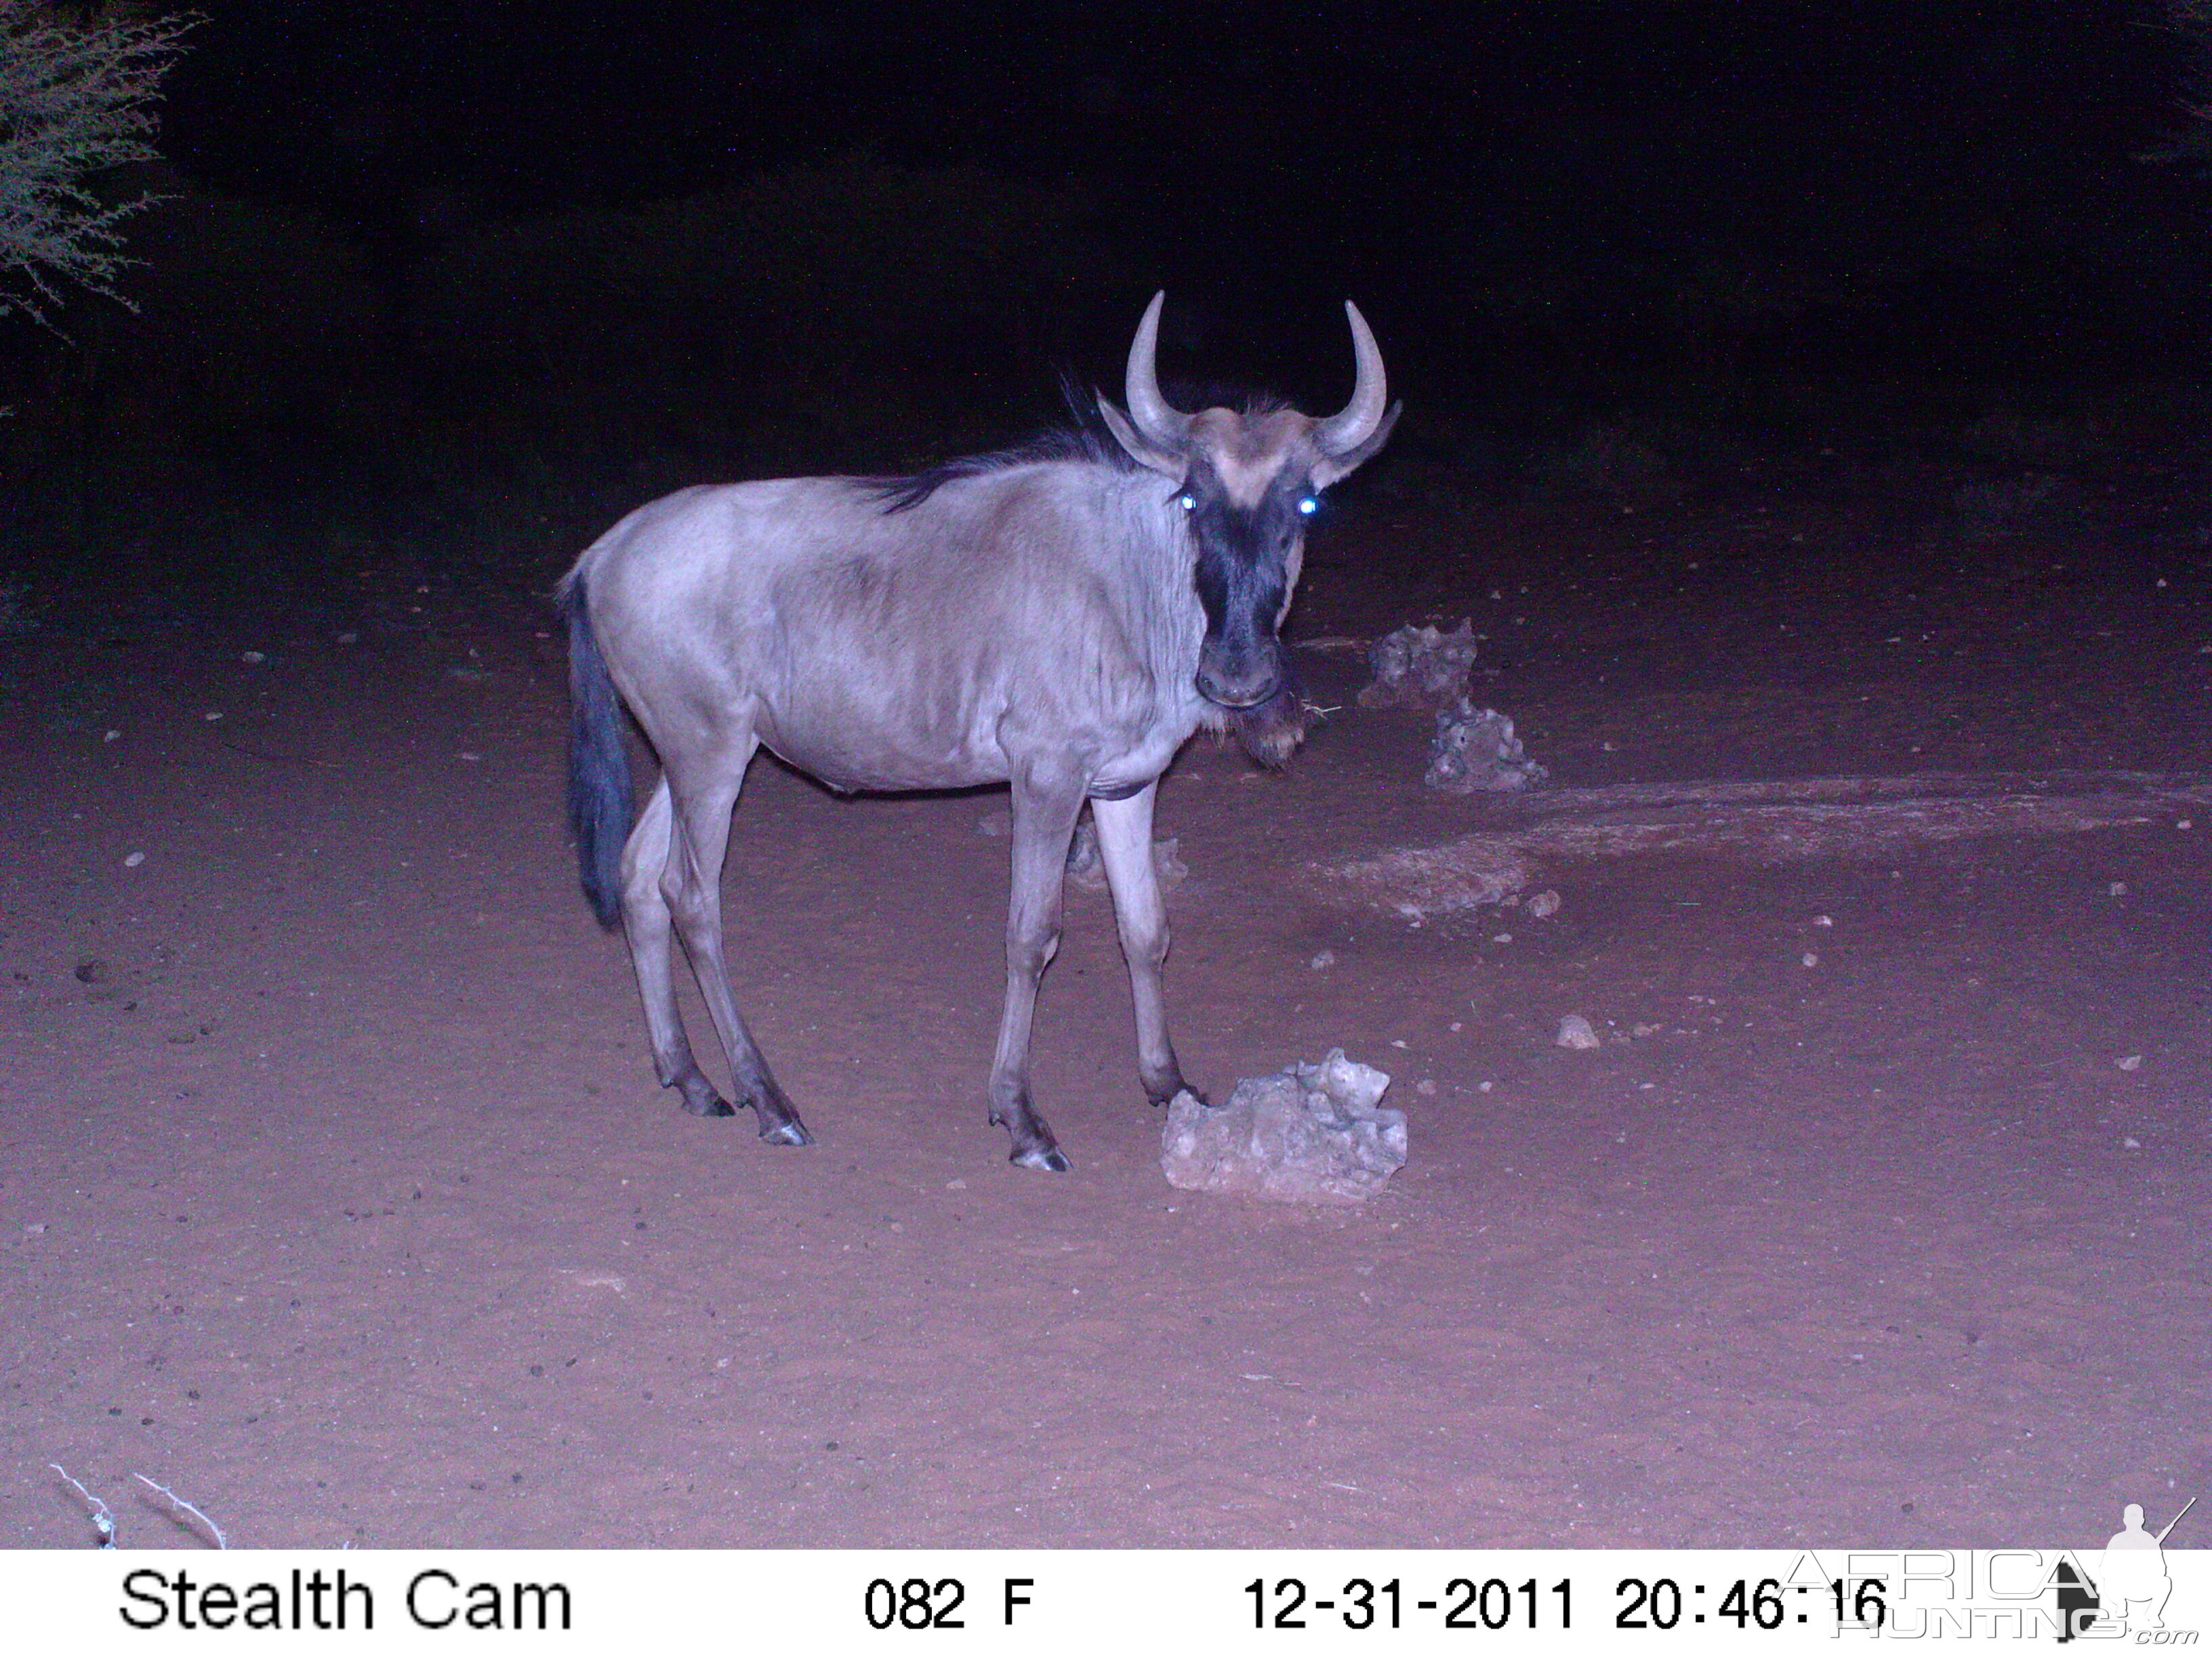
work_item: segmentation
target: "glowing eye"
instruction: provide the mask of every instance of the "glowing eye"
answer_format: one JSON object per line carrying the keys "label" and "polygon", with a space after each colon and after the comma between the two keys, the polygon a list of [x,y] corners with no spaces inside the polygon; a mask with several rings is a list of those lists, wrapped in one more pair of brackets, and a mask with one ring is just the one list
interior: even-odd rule
{"label": "glowing eye", "polygon": [[1300,500],[1297,510],[1304,515],[1310,515],[1317,510],[1318,502],[1316,498],[1310,496]]}
{"label": "glowing eye", "polygon": [[1194,496],[1186,494],[1180,498],[1180,506],[1186,512],[1194,511],[1197,503]]}

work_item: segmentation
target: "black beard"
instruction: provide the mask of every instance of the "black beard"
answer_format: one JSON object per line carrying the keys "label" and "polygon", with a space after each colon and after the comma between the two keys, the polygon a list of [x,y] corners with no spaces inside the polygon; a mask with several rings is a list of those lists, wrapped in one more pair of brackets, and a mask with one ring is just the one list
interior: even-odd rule
{"label": "black beard", "polygon": [[1258,766],[1271,771],[1281,769],[1305,738],[1310,722],[1300,685],[1286,663],[1282,684],[1267,702],[1231,713],[1228,726],[1248,757]]}

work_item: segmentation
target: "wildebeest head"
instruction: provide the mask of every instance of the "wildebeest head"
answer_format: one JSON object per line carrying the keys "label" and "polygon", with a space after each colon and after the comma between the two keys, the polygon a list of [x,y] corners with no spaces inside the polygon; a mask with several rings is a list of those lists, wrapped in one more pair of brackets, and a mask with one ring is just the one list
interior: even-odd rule
{"label": "wildebeest head", "polygon": [[[1306,517],[1316,509],[1318,493],[1380,452],[1403,405],[1389,405],[1380,349],[1358,308],[1346,301],[1356,357],[1356,382],[1349,404],[1334,416],[1318,420],[1286,407],[1241,411],[1218,406],[1188,414],[1171,407],[1159,389],[1154,364],[1164,295],[1157,294],[1142,319],[1129,355],[1126,378],[1127,414],[1101,395],[1100,411],[1117,440],[1137,461],[1175,482],[1197,547],[1195,579],[1206,623],[1195,685],[1217,707],[1249,718],[1287,697],[1294,706],[1286,654],[1277,634],[1301,570]],[[1247,733],[1247,746],[1267,760],[1252,739],[1287,751],[1297,738],[1294,729],[1284,738]]]}

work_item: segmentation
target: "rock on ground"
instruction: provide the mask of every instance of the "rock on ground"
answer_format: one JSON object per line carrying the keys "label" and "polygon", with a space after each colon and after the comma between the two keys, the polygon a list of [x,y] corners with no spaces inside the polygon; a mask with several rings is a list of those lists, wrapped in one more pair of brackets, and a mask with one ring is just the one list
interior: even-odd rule
{"label": "rock on ground", "polygon": [[1528,887],[1537,873],[1536,861],[1502,838],[1469,836],[1437,847],[1392,850],[1368,859],[1309,866],[1310,888],[1326,902],[1349,908],[1375,908],[1417,925],[1433,916],[1450,915],[1502,902]]}
{"label": "rock on ground", "polygon": [[1542,782],[1547,769],[1527,757],[1510,719],[1493,709],[1476,708],[1470,698],[1462,695],[1451,706],[1439,711],[1425,781],[1431,787],[1449,793],[1521,790]]}
{"label": "rock on ground", "polygon": [[[1066,865],[1067,877],[1086,890],[1101,893],[1109,890],[1107,874],[1092,823],[1087,817],[1077,825]],[[1154,867],[1162,891],[1172,890],[1188,876],[1188,867],[1179,856],[1179,837],[1156,837],[1152,849]]]}
{"label": "rock on ground", "polygon": [[1450,706],[1465,695],[1477,647],[1469,620],[1463,620],[1457,629],[1447,635],[1433,626],[1403,626],[1374,642],[1368,657],[1375,678],[1358,694],[1358,702],[1364,708]]}
{"label": "rock on ground", "polygon": [[1298,1064],[1272,1076],[1242,1080],[1224,1106],[1210,1109],[1185,1091],[1171,1103],[1163,1137],[1162,1168],[1170,1184],[1182,1188],[1304,1203],[1352,1205],[1378,1193],[1408,1156],[1406,1115],[1378,1104],[1391,1079],[1382,1071],[1349,1060],[1339,1048],[1318,1065]]}

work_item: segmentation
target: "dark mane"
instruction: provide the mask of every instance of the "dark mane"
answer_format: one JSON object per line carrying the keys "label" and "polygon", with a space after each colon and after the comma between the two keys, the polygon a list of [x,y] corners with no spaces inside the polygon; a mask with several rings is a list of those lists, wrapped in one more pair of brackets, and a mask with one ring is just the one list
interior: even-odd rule
{"label": "dark mane", "polygon": [[[1060,390],[1071,414],[1067,424],[1047,429],[1013,445],[993,451],[951,459],[910,474],[872,478],[866,483],[887,514],[906,511],[922,503],[949,483],[1042,462],[1066,460],[1085,461],[1132,473],[1141,470],[1140,465],[1127,453],[1098,415],[1094,397],[1072,377],[1062,375]],[[1211,385],[1174,384],[1168,390],[1169,399],[1179,408],[1231,407],[1249,419],[1290,407],[1285,400],[1267,393]]]}
{"label": "dark mane", "polygon": [[885,514],[899,513],[920,505],[947,483],[1042,462],[1077,460],[1107,465],[1119,471],[1135,471],[1139,466],[1108,434],[1069,427],[1051,428],[1014,445],[994,451],[949,459],[914,473],[870,480],[867,486],[882,503]]}
{"label": "dark mane", "polygon": [[902,512],[920,505],[948,483],[1042,462],[1069,460],[1090,462],[1133,472],[1139,465],[1126,453],[1098,415],[1094,395],[1070,374],[1063,373],[1059,380],[1060,394],[1068,410],[1068,421],[1004,448],[945,460],[915,473],[871,479],[868,485],[888,514]]}

